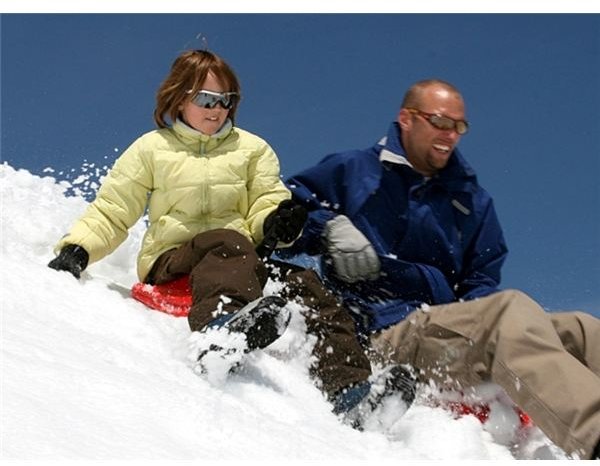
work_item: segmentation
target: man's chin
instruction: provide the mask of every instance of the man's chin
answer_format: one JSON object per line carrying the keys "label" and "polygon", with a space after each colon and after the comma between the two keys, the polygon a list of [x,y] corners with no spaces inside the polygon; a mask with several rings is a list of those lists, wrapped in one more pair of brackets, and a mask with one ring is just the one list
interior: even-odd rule
{"label": "man's chin", "polygon": [[436,172],[446,167],[450,157],[448,153],[448,155],[442,155],[436,154],[436,156],[432,158],[429,162],[429,165],[432,170]]}

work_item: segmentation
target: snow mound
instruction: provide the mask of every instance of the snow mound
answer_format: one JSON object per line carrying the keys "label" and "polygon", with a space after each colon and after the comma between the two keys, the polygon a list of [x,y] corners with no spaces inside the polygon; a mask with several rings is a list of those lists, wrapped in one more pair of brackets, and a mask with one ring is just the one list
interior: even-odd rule
{"label": "snow mound", "polygon": [[[361,433],[340,422],[308,375],[312,347],[297,305],[288,304],[293,317],[287,332],[268,349],[250,354],[237,371],[210,379],[194,371],[194,356],[199,336],[190,332],[186,320],[151,311],[129,297],[128,290],[135,281],[135,259],[144,228],[143,219],[131,230],[129,238],[114,254],[89,268],[78,281],[66,273],[59,273],[45,266],[53,258],[52,247],[88,205],[84,197],[64,195],[73,192],[73,184],[50,177],[39,177],[5,164],[0,166],[1,228],[2,375],[1,458],[17,460],[120,460],[143,459],[176,460],[206,459],[221,460],[381,460],[567,458],[535,428],[520,437],[515,435],[515,421],[505,404],[495,401],[490,421],[483,426],[473,415],[455,419],[450,411],[429,405],[424,391],[402,418],[397,416],[392,406],[383,410],[380,421]],[[497,400],[498,387],[489,386],[490,399]],[[85,184],[85,178],[76,177],[78,185]]]}

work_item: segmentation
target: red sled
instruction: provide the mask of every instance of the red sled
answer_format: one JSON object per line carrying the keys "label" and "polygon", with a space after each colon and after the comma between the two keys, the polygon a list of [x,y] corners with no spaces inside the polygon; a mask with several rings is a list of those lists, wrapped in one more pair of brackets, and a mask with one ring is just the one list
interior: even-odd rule
{"label": "red sled", "polygon": [[[445,402],[440,405],[449,410],[458,418],[467,415],[473,415],[483,424],[488,421],[490,414],[490,406],[486,403],[474,403],[470,404],[465,402],[455,401]],[[533,426],[533,422],[528,414],[519,408],[515,406],[514,409],[519,419],[519,427],[522,429],[528,428]]]}
{"label": "red sled", "polygon": [[150,308],[156,310],[178,317],[186,317],[189,313],[192,302],[191,288],[189,282],[189,276],[187,275],[165,284],[155,285],[140,283],[134,284],[131,291],[131,296],[135,299],[141,302]]}

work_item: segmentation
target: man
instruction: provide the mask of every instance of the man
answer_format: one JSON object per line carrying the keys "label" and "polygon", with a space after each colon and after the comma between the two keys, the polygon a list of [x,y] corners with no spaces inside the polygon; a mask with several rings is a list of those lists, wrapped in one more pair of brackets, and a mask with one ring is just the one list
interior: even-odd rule
{"label": "man", "polygon": [[317,264],[326,282],[356,314],[358,326],[368,336],[373,352],[391,362],[411,364],[423,379],[468,386],[490,380],[502,386],[508,394],[556,444],[568,452],[586,458],[597,456],[600,431],[600,321],[585,313],[545,313],[539,305],[518,290],[499,291],[500,270],[508,252],[490,195],[478,184],[474,171],[455,147],[468,129],[463,98],[454,86],[439,79],[418,82],[407,91],[398,115],[385,137],[370,149],[333,154],[287,181],[294,197],[310,211],[309,220],[290,260],[298,262],[302,257],[322,257]]}

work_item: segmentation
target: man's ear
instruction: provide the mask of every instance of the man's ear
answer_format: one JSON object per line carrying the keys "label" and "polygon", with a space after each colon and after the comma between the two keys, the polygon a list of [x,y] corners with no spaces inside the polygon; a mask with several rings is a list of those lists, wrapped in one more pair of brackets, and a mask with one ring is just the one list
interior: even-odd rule
{"label": "man's ear", "polygon": [[403,131],[404,131],[411,128],[410,127],[412,123],[412,115],[409,111],[404,108],[402,108],[399,112],[397,117],[397,121]]}

